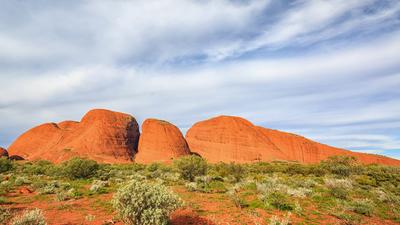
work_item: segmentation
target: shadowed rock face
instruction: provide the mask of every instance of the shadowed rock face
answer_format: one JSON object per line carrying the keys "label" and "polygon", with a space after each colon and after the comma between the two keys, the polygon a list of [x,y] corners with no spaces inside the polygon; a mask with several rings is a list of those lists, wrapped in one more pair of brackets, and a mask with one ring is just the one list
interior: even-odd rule
{"label": "shadowed rock face", "polygon": [[186,135],[186,139],[192,152],[199,154],[211,162],[235,162],[242,163],[258,161],[270,161],[274,160],[295,161],[303,163],[317,163],[334,155],[345,155],[354,156],[358,158],[360,162],[367,164],[372,163],[376,163],[388,165],[400,165],[400,161],[382,156],[352,152],[347,150],[337,148],[318,143],[297,135],[256,126],[244,119],[238,117],[226,116],[220,116],[214,118],[196,123],[189,129]]}
{"label": "shadowed rock face", "polygon": [[82,118],[81,122],[70,121],[66,121],[59,123],[47,123],[33,128],[23,134],[14,141],[9,148],[10,154],[18,155],[28,160],[32,160],[43,159],[58,163],[69,159],[76,156],[90,158],[99,162],[114,163],[119,163],[130,162],[136,150],[139,137],[139,129],[135,118],[127,114],[100,109],[90,111]]}
{"label": "shadowed rock face", "polygon": [[160,120],[154,119],[148,119],[143,122],[142,127],[142,131],[139,142],[138,152],[135,157],[135,162],[141,163],[162,162],[169,162],[173,159],[181,156],[190,154],[190,150],[180,130],[174,125],[168,122]]}
{"label": "shadowed rock face", "polygon": [[0,148],[0,158],[3,157],[7,157],[7,159],[9,155],[8,154],[7,150],[1,147]]}

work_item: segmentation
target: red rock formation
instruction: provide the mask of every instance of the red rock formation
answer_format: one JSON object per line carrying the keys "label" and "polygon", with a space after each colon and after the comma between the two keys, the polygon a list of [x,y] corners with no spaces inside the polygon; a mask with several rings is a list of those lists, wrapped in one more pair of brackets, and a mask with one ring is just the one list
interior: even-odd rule
{"label": "red rock formation", "polygon": [[81,122],[67,121],[59,123],[47,123],[31,129],[20,136],[9,148],[10,154],[16,154],[28,160],[33,160],[44,159],[58,163],[69,159],[76,156],[89,158],[101,162],[114,163],[118,162],[121,163],[131,161],[139,139],[139,132],[138,125],[135,119],[131,115],[100,109],[90,111],[82,118]]}
{"label": "red rock formation", "polygon": [[284,151],[287,156],[287,160],[292,161],[296,161],[304,163],[317,163],[330,157],[330,156],[341,155],[355,156],[361,163],[368,164],[376,163],[380,164],[391,165],[400,165],[400,161],[398,160],[383,156],[371,154],[360,153],[334,147],[323,144],[313,141],[301,136],[276,130],[269,129],[261,127],[257,127],[261,132],[273,142],[275,146]]}
{"label": "red rock formation", "polygon": [[139,141],[138,153],[135,156],[135,162],[141,163],[162,162],[169,162],[173,159],[181,156],[190,154],[189,148],[180,130],[174,125],[168,122],[160,120],[154,119],[148,119],[143,122],[142,127],[142,132]]}
{"label": "red rock formation", "polygon": [[8,159],[9,156],[7,150],[1,147],[0,148],[0,157],[7,157]]}
{"label": "red rock formation", "polygon": [[212,119],[199,122],[189,129],[186,135],[186,139],[192,152],[199,154],[211,162],[237,162],[242,163],[258,161],[270,161],[274,160],[293,161],[297,161],[303,163],[316,163],[326,159],[331,156],[336,155],[346,155],[355,156],[363,163],[377,163],[389,165],[400,165],[400,161],[382,156],[369,154],[357,153],[345,150],[318,143],[297,135],[256,126],[244,119],[238,117],[226,116],[220,116]]}
{"label": "red rock formation", "polygon": [[279,149],[267,138],[260,132],[256,128],[253,124],[246,120],[238,117],[226,116],[220,116],[212,119],[199,122],[189,129],[186,135],[186,139],[192,152],[197,153],[208,160],[210,162],[217,162],[221,161],[226,162],[242,162],[282,160],[286,158],[286,155]]}

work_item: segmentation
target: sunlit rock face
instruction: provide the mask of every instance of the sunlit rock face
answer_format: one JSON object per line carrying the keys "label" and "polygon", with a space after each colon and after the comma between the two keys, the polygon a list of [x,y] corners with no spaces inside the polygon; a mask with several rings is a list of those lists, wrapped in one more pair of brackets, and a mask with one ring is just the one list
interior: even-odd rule
{"label": "sunlit rock face", "polygon": [[245,163],[261,161],[296,161],[302,163],[317,163],[331,156],[338,155],[344,155],[355,156],[360,162],[365,164],[376,163],[388,165],[400,165],[400,161],[386,157],[377,155],[352,152],[347,150],[333,147],[313,141],[298,135],[256,126],[243,118],[231,116],[220,116],[196,123],[189,129],[186,135],[186,139],[192,152],[197,153],[211,162],[232,162]]}
{"label": "sunlit rock face", "polygon": [[164,162],[170,162],[174,159],[185,155],[189,155],[190,151],[185,139],[182,134],[180,130],[174,125],[166,121],[155,119],[148,119],[143,122],[142,127],[142,131],[139,142],[138,152],[135,157],[135,162],[141,163]]}
{"label": "sunlit rock face", "polygon": [[66,121],[59,123],[47,123],[33,128],[24,133],[13,142],[9,148],[10,155],[18,155],[28,160],[37,160],[42,159],[51,161],[57,163],[67,160],[73,157],[83,157],[106,163],[120,163],[131,162],[137,147],[139,136],[139,128],[135,118],[127,114],[100,109],[90,110],[80,122],[70,121]]}

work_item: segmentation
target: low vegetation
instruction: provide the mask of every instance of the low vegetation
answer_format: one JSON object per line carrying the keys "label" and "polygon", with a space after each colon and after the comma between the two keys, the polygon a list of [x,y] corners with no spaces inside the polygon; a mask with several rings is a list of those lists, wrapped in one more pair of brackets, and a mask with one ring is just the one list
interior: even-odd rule
{"label": "low vegetation", "polygon": [[181,201],[179,197],[171,192],[164,186],[160,184],[155,184],[133,180],[119,189],[114,196],[113,203],[115,209],[124,223],[130,225],[151,225],[155,224],[164,225],[168,223],[169,215],[171,212],[181,206]]}
{"label": "low vegetation", "polygon": [[[16,193],[21,187],[33,191],[33,200],[42,199],[60,204],[60,207],[67,207],[66,202],[87,198],[96,199],[103,195],[111,195],[112,203],[101,203],[103,208],[113,215],[113,221],[121,221],[127,224],[168,224],[171,212],[179,208],[185,207],[207,216],[207,211],[201,211],[191,199],[199,195],[206,202],[208,197],[215,196],[222,201],[228,201],[237,210],[262,217],[264,224],[317,224],[324,218],[332,218],[344,224],[367,224],[371,218],[383,224],[387,222],[400,223],[400,168],[377,165],[360,165],[353,157],[333,157],[317,165],[306,165],[290,162],[280,162],[243,164],[225,163],[210,164],[200,157],[194,155],[180,158],[168,165],[156,163],[145,165],[136,164],[120,165],[99,164],[91,160],[76,158],[59,165],[46,161],[28,162],[11,162],[4,158],[0,159],[0,224],[47,224],[40,209],[24,212],[13,209],[14,199],[10,197],[10,193]],[[91,215],[84,218],[82,222],[96,220],[97,216]]]}

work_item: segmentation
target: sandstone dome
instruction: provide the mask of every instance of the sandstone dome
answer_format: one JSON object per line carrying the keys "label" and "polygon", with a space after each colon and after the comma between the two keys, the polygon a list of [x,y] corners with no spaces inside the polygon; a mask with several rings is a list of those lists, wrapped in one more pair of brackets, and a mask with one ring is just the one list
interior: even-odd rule
{"label": "sandstone dome", "polygon": [[142,132],[139,141],[139,145],[137,154],[135,156],[135,162],[141,163],[162,162],[169,162],[178,157],[190,154],[189,148],[179,128],[172,124],[166,121],[155,119],[146,119],[142,125]]}
{"label": "sandstone dome", "polygon": [[303,163],[317,163],[328,158],[332,156],[339,155],[355,156],[358,160],[360,162],[364,164],[371,164],[375,163],[389,165],[400,165],[400,161],[398,160],[383,156],[371,154],[360,153],[334,147],[316,142],[306,138],[298,135],[262,127],[257,127],[265,136],[269,138],[275,146],[285,152],[288,161],[295,161]]}
{"label": "sandstone dome", "polygon": [[256,126],[243,118],[231,116],[219,116],[194,124],[188,131],[186,135],[186,139],[192,152],[197,153],[211,162],[229,162],[246,163],[260,161],[272,161],[276,160],[287,161],[296,161],[302,163],[317,163],[331,156],[338,155],[344,155],[355,156],[363,164],[378,163],[388,165],[400,165],[400,161],[383,156],[353,152],[343,149],[333,147],[318,143],[298,135],[288,133]]}
{"label": "sandstone dome", "polygon": [[229,116],[221,116],[196,123],[189,129],[186,135],[186,139],[192,152],[196,153],[207,159],[210,162],[242,162],[240,163],[259,161],[263,161],[284,160],[287,156],[279,149],[254,126],[251,122],[239,117]]}
{"label": "sandstone dome", "polygon": [[101,109],[90,110],[80,122],[70,121],[66,121],[59,123],[46,123],[33,128],[24,133],[13,142],[9,148],[9,154],[18,155],[28,160],[36,160],[43,159],[58,163],[69,159],[73,157],[83,157],[106,163],[122,163],[131,161],[136,150],[139,137],[139,128],[135,118],[127,114]]}

